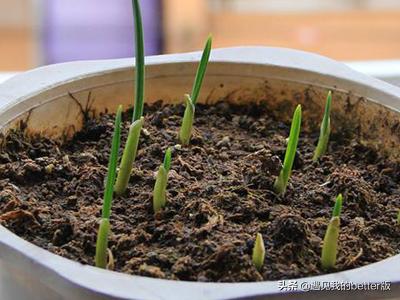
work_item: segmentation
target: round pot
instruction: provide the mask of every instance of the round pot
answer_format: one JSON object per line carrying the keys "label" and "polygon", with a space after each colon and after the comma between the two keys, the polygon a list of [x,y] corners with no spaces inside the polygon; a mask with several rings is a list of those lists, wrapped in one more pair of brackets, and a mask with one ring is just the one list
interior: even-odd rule
{"label": "round pot", "polygon": [[[288,120],[295,104],[302,103],[304,110],[303,118],[305,130],[318,128],[327,90],[333,90],[332,117],[336,125],[334,130],[345,130],[357,135],[362,142],[374,147],[398,161],[400,156],[400,89],[391,85],[356,72],[342,64],[318,55],[287,49],[257,47],[214,49],[199,101],[210,103],[223,99],[236,102],[257,101],[266,101],[271,108],[282,110],[282,118]],[[361,299],[374,298],[387,299],[400,297],[400,255],[363,267],[343,272],[282,282],[274,281],[247,283],[207,283],[164,280],[128,275],[79,264],[51,253],[23,240],[0,225],[0,294],[2,300],[15,299],[248,299]],[[133,59],[128,59],[74,62],[43,67],[17,76],[0,85],[0,139],[4,139],[9,129],[22,126],[31,134],[40,133],[56,139],[67,138],[82,127],[85,116],[94,116],[103,111],[115,111],[118,104],[123,104],[126,109],[133,101]],[[146,101],[150,102],[162,99],[166,102],[182,102],[184,93],[190,91],[200,53],[181,54],[146,57]],[[315,282],[354,283],[351,291],[306,290],[315,287]],[[361,289],[362,284],[383,283],[386,290],[371,284],[369,290]]]}

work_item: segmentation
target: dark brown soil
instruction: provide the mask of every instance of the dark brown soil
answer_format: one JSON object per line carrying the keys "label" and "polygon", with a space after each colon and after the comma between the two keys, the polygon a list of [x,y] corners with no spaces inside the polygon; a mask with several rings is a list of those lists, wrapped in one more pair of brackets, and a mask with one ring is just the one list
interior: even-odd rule
{"label": "dark brown soil", "polygon": [[[336,195],[342,192],[345,199],[343,208],[337,271],[363,266],[397,254],[400,248],[400,228],[396,223],[397,210],[400,206],[400,164],[389,161],[352,139],[333,134],[328,154],[317,163],[311,161],[319,131],[310,134],[302,133],[293,173],[285,196],[279,197],[274,194],[272,186],[284,155],[288,124],[282,124],[265,105],[240,106],[224,103],[213,106],[197,106],[194,133],[191,146],[186,148],[175,146],[168,187],[168,204],[163,212],[155,216],[152,211],[152,193],[155,173],[162,160],[165,147],[175,144],[183,110],[182,106],[162,106],[160,102],[146,109],[145,127],[129,188],[125,196],[114,199],[111,219],[112,229],[110,245],[115,261],[115,270],[132,274],[180,280],[215,281],[255,281],[302,277],[324,273],[319,262],[322,241]],[[87,264],[93,264],[96,236],[101,210],[104,178],[108,161],[114,115],[103,115],[97,120],[90,120],[72,141],[62,145],[44,138],[26,139],[20,131],[10,135],[0,156],[0,223],[25,239],[56,254]],[[251,263],[252,246],[257,232],[262,232],[266,246],[266,261],[260,273]],[[130,114],[124,114],[124,142],[129,124]]]}

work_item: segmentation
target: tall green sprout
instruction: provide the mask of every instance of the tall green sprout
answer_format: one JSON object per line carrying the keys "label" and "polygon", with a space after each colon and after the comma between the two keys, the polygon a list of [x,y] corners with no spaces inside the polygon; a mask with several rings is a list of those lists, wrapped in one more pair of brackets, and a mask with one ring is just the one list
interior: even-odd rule
{"label": "tall green sprout", "polygon": [[160,166],[158,171],[156,180],[153,192],[153,209],[156,214],[161,208],[165,207],[166,203],[166,191],[169,169],[170,171],[171,161],[171,148],[168,148],[165,153],[163,165]]}
{"label": "tall green sprout", "polygon": [[185,97],[186,106],[179,134],[180,143],[183,145],[188,145],[191,137],[192,129],[194,120],[195,108],[207,67],[210,55],[212,43],[212,38],[213,37],[209,36],[205,45],[199,65],[197,70],[195,79],[191,94],[191,95],[186,94]]}
{"label": "tall green sprout", "polygon": [[107,264],[107,259],[108,237],[110,227],[111,203],[112,205],[114,183],[116,176],[116,171],[118,159],[118,153],[120,145],[121,126],[121,122],[122,106],[119,106],[116,114],[113,137],[112,140],[112,145],[107,174],[106,182],[103,200],[102,217],[99,228],[96,245],[95,264],[98,267],[102,268],[106,268]]}
{"label": "tall green sprout", "polygon": [[332,213],[332,217],[328,225],[325,235],[323,243],[321,258],[321,262],[322,268],[326,270],[330,269],[334,267],[336,263],[337,254],[338,242],[340,227],[340,217],[342,206],[343,199],[341,194],[339,194],[336,199],[335,205]]}
{"label": "tall green sprout", "polygon": [[144,93],[145,68],[144,55],[144,44],[142,20],[139,0],[132,0],[132,4],[135,24],[135,44],[136,48],[135,55],[135,98],[133,118],[128,137],[123,153],[115,187],[116,194],[120,195],[124,193],[128,185],[132,170],[133,164],[135,160],[142,126],[144,121],[143,117]]}
{"label": "tall green sprout", "polygon": [[302,115],[301,105],[298,105],[294,113],[286,151],[282,170],[281,171],[275,182],[274,187],[276,193],[281,195],[285,193],[289,178],[291,174],[294,160],[297,148],[301,126],[301,113]]}
{"label": "tall green sprout", "polygon": [[330,125],[330,114],[332,95],[331,91],[329,91],[327,97],[324,114],[323,119],[321,123],[320,130],[320,134],[317,146],[314,153],[313,160],[316,161],[323,155],[326,153],[328,146],[329,139],[331,130]]}
{"label": "tall green sprout", "polygon": [[256,268],[260,271],[264,263],[265,257],[265,248],[263,238],[261,234],[259,233],[257,233],[256,239],[254,244],[252,256],[252,261]]}

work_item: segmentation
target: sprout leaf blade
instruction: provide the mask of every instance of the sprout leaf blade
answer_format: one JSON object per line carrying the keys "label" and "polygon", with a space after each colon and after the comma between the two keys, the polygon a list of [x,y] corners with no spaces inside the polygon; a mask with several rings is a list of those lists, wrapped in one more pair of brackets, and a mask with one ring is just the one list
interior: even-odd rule
{"label": "sprout leaf blade", "polygon": [[135,160],[137,152],[139,142],[140,134],[144,121],[142,116],[140,119],[132,123],[130,127],[128,137],[121,160],[119,172],[117,178],[115,185],[115,191],[118,196],[124,193],[128,185],[128,184],[132,170],[133,164]]}
{"label": "sprout leaf blade", "polygon": [[161,166],[160,166],[158,171],[153,193],[153,208],[155,213],[156,213],[164,207],[166,203],[166,195],[167,176],[168,174],[166,170],[163,165]]}
{"label": "sprout leaf blade", "polygon": [[336,199],[332,214],[333,217],[340,217],[341,212],[342,208],[343,200],[342,194],[339,194],[336,198]]}
{"label": "sprout leaf blade", "polygon": [[397,224],[400,225],[400,208],[397,215]]}
{"label": "sprout leaf blade", "polygon": [[120,143],[121,128],[121,124],[122,106],[120,105],[117,111],[115,120],[111,151],[110,158],[108,166],[107,176],[104,195],[102,213],[102,217],[97,236],[96,249],[95,260],[95,264],[97,267],[106,268],[107,264],[107,258],[108,236],[110,225],[109,219],[111,214],[111,206],[113,195],[113,190],[115,181],[117,164],[118,162],[118,155]]}
{"label": "sprout leaf blade", "polygon": [[195,78],[191,93],[190,95],[185,95],[186,106],[183,118],[181,127],[179,131],[179,140],[182,145],[188,145],[190,141],[191,134],[194,120],[195,106],[197,102],[200,91],[206,71],[211,51],[212,43],[212,39],[211,34],[207,40],[203,51],[202,56],[197,69]]}
{"label": "sprout leaf blade", "polygon": [[327,270],[332,268],[335,266],[336,262],[338,242],[340,227],[340,221],[339,217],[333,217],[330,221],[324,238],[321,259],[321,264],[323,268]]}
{"label": "sprout leaf blade", "polygon": [[144,38],[142,20],[141,11],[140,7],[139,0],[132,0],[132,5],[134,17],[135,29],[135,98],[133,118],[133,122],[138,120],[143,116],[144,93],[145,67],[144,54]]}
{"label": "sprout leaf blade", "polygon": [[253,263],[257,269],[258,270],[260,271],[264,263],[265,257],[265,248],[263,238],[261,234],[259,233],[257,233],[256,240],[253,248],[252,259]]}
{"label": "sprout leaf blade", "polygon": [[332,94],[329,90],[326,102],[324,114],[320,129],[320,134],[317,146],[314,153],[313,159],[314,161],[318,160],[321,156],[325,154],[328,148],[328,144],[331,130],[330,125],[330,112],[331,108]]}
{"label": "sprout leaf blade", "polygon": [[206,71],[211,51],[212,43],[212,39],[211,35],[210,35],[207,40],[204,48],[200,62],[198,66],[194,83],[192,90],[191,97],[192,101],[194,105],[197,103],[198,98],[202,84]]}
{"label": "sprout leaf blade", "polygon": [[110,228],[110,224],[109,219],[105,218],[102,218],[101,221],[97,237],[96,246],[95,263],[96,267],[102,268],[106,268],[107,266],[107,256],[108,240],[108,236]]}
{"label": "sprout leaf blade", "polygon": [[186,94],[185,97],[186,102],[186,106],[183,118],[182,120],[182,124],[180,129],[179,134],[180,143],[183,145],[188,145],[190,141],[192,130],[194,118],[195,110],[195,106],[190,96]]}
{"label": "sprout leaf blade", "polygon": [[171,148],[169,147],[166,151],[165,153],[164,160],[163,164],[159,167],[159,169],[157,173],[156,181],[154,186],[153,195],[153,207],[154,213],[157,213],[161,208],[165,207],[166,203],[166,192],[168,177],[168,173],[170,169],[171,163]]}
{"label": "sprout leaf blade", "polygon": [[116,172],[118,160],[118,155],[120,144],[121,126],[121,122],[122,106],[119,106],[117,111],[115,120],[111,151],[109,162],[105,189],[103,202],[102,217],[109,219],[111,212],[111,204],[113,196],[113,190],[116,176]]}
{"label": "sprout leaf blade", "polygon": [[164,158],[164,160],[163,165],[166,171],[169,172],[171,164],[171,158],[172,154],[171,152],[171,148],[169,147],[166,151]]}
{"label": "sprout leaf blade", "polygon": [[279,194],[283,194],[285,193],[289,178],[291,174],[294,161],[297,149],[299,137],[301,126],[301,113],[302,115],[301,105],[298,105],[294,113],[291,126],[287,147],[284,160],[283,167],[280,173],[275,182],[274,187],[275,191]]}

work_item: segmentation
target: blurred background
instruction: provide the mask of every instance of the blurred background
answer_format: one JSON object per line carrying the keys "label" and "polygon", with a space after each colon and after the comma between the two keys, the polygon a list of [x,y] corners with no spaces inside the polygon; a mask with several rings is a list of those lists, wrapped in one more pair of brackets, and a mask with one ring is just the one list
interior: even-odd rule
{"label": "blurred background", "polygon": [[[348,62],[354,67],[372,75],[400,83],[400,10],[400,0],[183,0],[141,0],[145,34],[146,55],[189,51],[201,49],[209,31],[214,35],[214,47],[223,47],[243,45],[262,45],[294,48],[314,52]],[[0,72],[10,72],[21,71],[41,65],[75,60],[129,57],[134,56],[133,43],[133,24],[131,12],[131,0],[0,0]]]}

